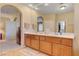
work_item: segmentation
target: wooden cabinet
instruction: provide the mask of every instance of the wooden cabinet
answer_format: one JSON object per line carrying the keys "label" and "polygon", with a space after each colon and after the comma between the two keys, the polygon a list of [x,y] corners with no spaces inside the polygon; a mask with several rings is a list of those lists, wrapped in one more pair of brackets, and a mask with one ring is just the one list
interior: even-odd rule
{"label": "wooden cabinet", "polygon": [[31,46],[31,40],[30,42],[31,38],[30,40],[30,35],[25,35],[25,39],[24,37],[25,41],[25,46]]}
{"label": "wooden cabinet", "polygon": [[73,42],[72,43],[72,39],[70,39],[60,38],[62,39],[61,44],[68,46],[72,46]]}
{"label": "wooden cabinet", "polygon": [[61,56],[72,56],[73,54],[73,44],[72,39],[61,38]]}
{"label": "wooden cabinet", "polygon": [[72,52],[72,47],[67,46],[59,44],[53,44],[52,47],[53,47],[52,51],[52,55],[55,56],[72,56],[73,55]]}
{"label": "wooden cabinet", "polygon": [[51,43],[46,41],[46,37],[44,36],[40,36],[40,51],[44,52],[51,55]]}
{"label": "wooden cabinet", "polygon": [[40,41],[40,51],[44,52],[48,54],[51,54],[51,43],[44,41]]}
{"label": "wooden cabinet", "polygon": [[[72,48],[73,50],[72,45],[72,39],[60,38],[53,38],[53,39],[52,43],[53,41],[52,46],[52,55],[57,56],[72,56],[73,55],[72,51],[73,53]],[[58,40],[58,41],[57,42],[57,40]]]}
{"label": "wooden cabinet", "polygon": [[54,43],[53,45],[52,43],[52,55],[55,56],[60,56],[61,51],[60,51],[61,49],[61,45],[59,44]]}
{"label": "wooden cabinet", "polygon": [[72,56],[73,55],[72,52],[72,47],[67,46],[63,45],[61,45],[61,50],[59,51],[61,51],[60,55],[63,56]]}
{"label": "wooden cabinet", "polygon": [[44,41],[46,40],[46,37],[44,36],[40,36],[40,42],[41,40]]}
{"label": "wooden cabinet", "polygon": [[31,47],[35,49],[39,49],[39,36],[31,35],[25,35],[25,46]]}
{"label": "wooden cabinet", "polygon": [[39,48],[39,36],[32,36],[31,39],[31,47],[38,50]]}
{"label": "wooden cabinet", "polygon": [[40,51],[41,51],[49,55],[56,56],[72,56],[73,54],[73,40],[68,38],[52,37],[39,35],[35,35],[27,34],[29,35],[25,35],[25,45],[32,48],[37,50]]}
{"label": "wooden cabinet", "polygon": [[60,41],[60,40],[62,40],[57,37],[46,37],[46,41],[53,43],[60,43]]}

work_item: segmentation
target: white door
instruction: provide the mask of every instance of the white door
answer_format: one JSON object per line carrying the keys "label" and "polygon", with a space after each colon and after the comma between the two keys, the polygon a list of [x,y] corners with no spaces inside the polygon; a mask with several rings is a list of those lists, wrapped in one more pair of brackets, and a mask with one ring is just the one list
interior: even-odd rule
{"label": "white door", "polygon": [[12,21],[7,21],[6,24],[6,39],[8,40],[12,40],[16,39],[17,27],[17,26],[16,22]]}

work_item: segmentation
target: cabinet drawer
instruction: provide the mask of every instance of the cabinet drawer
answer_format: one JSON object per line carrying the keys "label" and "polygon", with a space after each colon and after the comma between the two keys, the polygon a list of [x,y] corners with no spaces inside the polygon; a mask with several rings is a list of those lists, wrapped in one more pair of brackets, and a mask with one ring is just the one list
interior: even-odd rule
{"label": "cabinet drawer", "polygon": [[25,40],[26,38],[30,38],[30,35],[29,34],[25,34],[24,36]]}
{"label": "cabinet drawer", "polygon": [[63,38],[61,42],[61,44],[69,46],[72,46],[72,42],[73,44],[72,39],[65,39]]}
{"label": "cabinet drawer", "polygon": [[46,37],[46,41],[54,43],[61,43],[61,39],[56,37]]}
{"label": "cabinet drawer", "polygon": [[35,35],[31,35],[31,39],[38,40],[39,38],[39,36]]}
{"label": "cabinet drawer", "polygon": [[44,40],[43,41],[46,39],[45,36],[40,36],[40,40]]}
{"label": "cabinet drawer", "polygon": [[53,39],[52,37],[46,37],[46,41],[51,43]]}
{"label": "cabinet drawer", "polygon": [[35,34],[34,39],[39,40],[39,36],[36,36]]}

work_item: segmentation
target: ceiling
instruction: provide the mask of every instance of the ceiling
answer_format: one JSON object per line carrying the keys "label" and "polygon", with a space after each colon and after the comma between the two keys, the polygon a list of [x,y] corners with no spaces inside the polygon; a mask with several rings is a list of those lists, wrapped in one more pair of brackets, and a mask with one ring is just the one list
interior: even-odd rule
{"label": "ceiling", "polygon": [[[70,12],[74,10],[73,4],[71,3],[49,3],[48,5],[44,5],[47,3],[28,3],[30,4],[26,3],[23,3],[21,4],[29,7],[35,10],[40,13],[44,14],[53,13],[63,13]],[[60,7],[62,6],[66,6],[65,9],[61,10]],[[33,6],[28,6],[31,4]],[[34,9],[37,8],[39,9]]]}

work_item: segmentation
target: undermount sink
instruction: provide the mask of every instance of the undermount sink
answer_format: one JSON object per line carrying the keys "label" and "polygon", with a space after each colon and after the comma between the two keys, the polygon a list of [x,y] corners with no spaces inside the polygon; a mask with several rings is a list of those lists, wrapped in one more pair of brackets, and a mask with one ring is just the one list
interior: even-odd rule
{"label": "undermount sink", "polygon": [[59,35],[63,35],[64,33],[57,32],[54,34]]}

